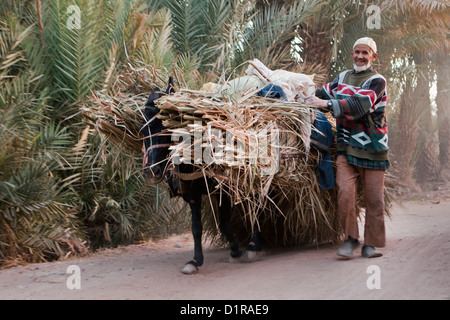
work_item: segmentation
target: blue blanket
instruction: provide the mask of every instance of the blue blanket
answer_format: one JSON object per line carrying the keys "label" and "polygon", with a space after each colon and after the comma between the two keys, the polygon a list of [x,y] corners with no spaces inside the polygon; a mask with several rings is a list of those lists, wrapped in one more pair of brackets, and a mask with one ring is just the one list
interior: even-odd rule
{"label": "blue blanket", "polygon": [[277,99],[281,99],[282,100],[287,101],[286,95],[281,87],[277,85],[269,84],[264,87],[264,88],[257,92],[258,95],[265,97]]}
{"label": "blue blanket", "polygon": [[[329,149],[334,141],[334,134],[332,130],[332,127],[325,115],[321,112],[317,111],[317,115],[313,125],[314,127],[311,134],[311,143],[321,154],[318,167],[318,179],[321,189],[328,190],[335,187],[335,183],[334,172]],[[271,98],[275,98],[287,101],[286,95],[280,86],[271,84],[267,85],[257,93],[258,95]]]}
{"label": "blue blanket", "polygon": [[331,189],[335,187],[335,181],[333,167],[329,150],[330,146],[333,144],[335,136],[332,130],[332,127],[325,115],[317,110],[317,115],[315,120],[313,124],[314,127],[311,134],[311,145],[321,152],[321,157],[319,161],[318,170],[318,178],[320,187],[325,190]]}

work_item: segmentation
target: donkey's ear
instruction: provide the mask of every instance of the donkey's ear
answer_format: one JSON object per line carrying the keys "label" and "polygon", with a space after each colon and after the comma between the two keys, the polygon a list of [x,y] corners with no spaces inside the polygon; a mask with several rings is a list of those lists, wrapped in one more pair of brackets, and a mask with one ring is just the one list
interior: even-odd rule
{"label": "donkey's ear", "polygon": [[170,76],[168,82],[168,86],[166,90],[166,94],[170,94],[175,92],[174,85],[174,81],[172,76]]}
{"label": "donkey's ear", "polygon": [[147,101],[145,105],[147,108],[147,106],[151,106],[153,107],[155,106],[154,101],[158,99],[162,96],[164,95],[164,91],[163,93],[160,88],[156,87],[153,91],[149,96]]}
{"label": "donkey's ear", "polygon": [[152,118],[161,111],[160,110],[158,107],[154,106],[145,106],[144,111],[144,113],[147,119],[148,120]]}

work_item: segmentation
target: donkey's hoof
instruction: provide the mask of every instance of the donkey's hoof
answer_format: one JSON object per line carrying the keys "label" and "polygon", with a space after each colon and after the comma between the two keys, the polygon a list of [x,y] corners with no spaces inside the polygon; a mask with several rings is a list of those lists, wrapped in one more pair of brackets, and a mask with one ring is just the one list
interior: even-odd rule
{"label": "donkey's hoof", "polygon": [[198,267],[190,263],[187,263],[181,271],[184,274],[191,275],[197,273],[199,271]]}
{"label": "donkey's hoof", "polygon": [[242,256],[234,257],[230,255],[228,259],[228,262],[231,263],[239,263],[243,260],[241,260]]}
{"label": "donkey's hoof", "polygon": [[264,252],[260,251],[246,250],[243,256],[243,262],[253,262],[261,260]]}
{"label": "donkey's hoof", "polygon": [[231,251],[230,254],[228,261],[230,263],[240,263],[243,255],[243,251],[239,249],[237,250]]}

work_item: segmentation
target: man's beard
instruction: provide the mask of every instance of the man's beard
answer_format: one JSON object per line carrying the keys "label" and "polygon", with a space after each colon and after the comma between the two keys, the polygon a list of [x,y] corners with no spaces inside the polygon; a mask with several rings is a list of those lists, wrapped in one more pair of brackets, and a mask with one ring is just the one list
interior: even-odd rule
{"label": "man's beard", "polygon": [[368,63],[362,66],[357,66],[356,63],[353,64],[355,72],[361,72],[366,70],[370,68],[371,67],[371,63]]}

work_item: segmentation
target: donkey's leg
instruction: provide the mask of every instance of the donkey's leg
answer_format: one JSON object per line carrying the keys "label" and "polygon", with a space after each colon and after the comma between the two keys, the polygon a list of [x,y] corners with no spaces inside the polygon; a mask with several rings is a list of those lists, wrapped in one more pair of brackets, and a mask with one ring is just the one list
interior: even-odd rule
{"label": "donkey's leg", "polygon": [[198,272],[198,267],[202,266],[204,259],[202,249],[202,233],[201,210],[201,195],[199,196],[195,196],[190,199],[189,203],[192,213],[192,232],[194,240],[194,259],[188,262],[182,270],[181,272],[185,274],[193,274]]}
{"label": "donkey's leg", "polygon": [[239,248],[239,242],[231,230],[231,201],[228,196],[224,195],[223,194],[222,199],[218,199],[218,201],[221,201],[219,209],[219,228],[221,232],[226,238],[230,245],[230,262],[234,262],[242,256],[243,252]]}
{"label": "donkey's leg", "polygon": [[260,234],[257,226],[256,223],[253,227],[253,229],[252,234],[248,245],[246,249],[245,256],[245,261],[250,262],[256,261],[260,259],[262,255],[262,247],[261,243]]}

